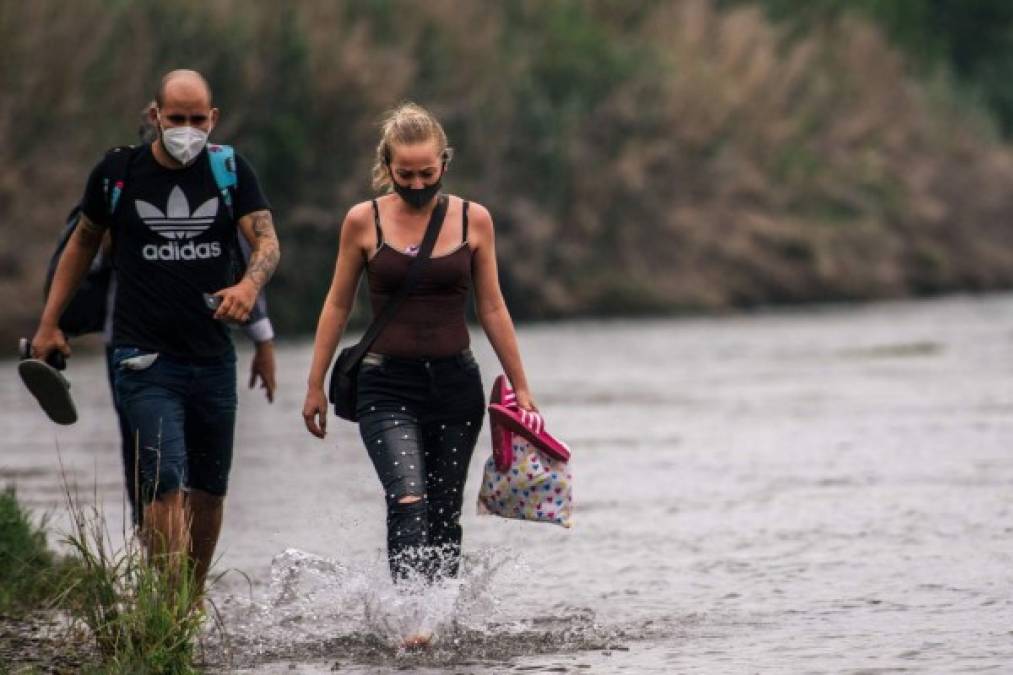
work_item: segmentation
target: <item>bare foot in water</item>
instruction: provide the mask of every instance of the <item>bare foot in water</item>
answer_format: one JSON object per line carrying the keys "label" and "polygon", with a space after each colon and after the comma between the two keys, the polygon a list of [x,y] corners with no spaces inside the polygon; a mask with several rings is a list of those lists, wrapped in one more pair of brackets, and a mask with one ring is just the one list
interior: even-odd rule
{"label": "bare foot in water", "polygon": [[432,639],[432,635],[427,633],[420,633],[405,637],[402,642],[402,648],[409,651],[418,651],[428,649],[431,645]]}

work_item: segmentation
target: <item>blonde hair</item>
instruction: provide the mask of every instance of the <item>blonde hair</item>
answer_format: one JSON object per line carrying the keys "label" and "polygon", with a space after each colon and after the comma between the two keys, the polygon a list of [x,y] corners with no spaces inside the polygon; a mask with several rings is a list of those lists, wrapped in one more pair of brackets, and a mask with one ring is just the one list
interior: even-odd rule
{"label": "blonde hair", "polygon": [[394,145],[406,145],[420,143],[432,140],[436,141],[438,151],[444,164],[449,163],[453,155],[445,133],[440,123],[428,110],[412,102],[404,102],[388,112],[384,117],[380,125],[381,133],[372,170],[372,187],[377,191],[391,191],[393,186],[389,170]]}

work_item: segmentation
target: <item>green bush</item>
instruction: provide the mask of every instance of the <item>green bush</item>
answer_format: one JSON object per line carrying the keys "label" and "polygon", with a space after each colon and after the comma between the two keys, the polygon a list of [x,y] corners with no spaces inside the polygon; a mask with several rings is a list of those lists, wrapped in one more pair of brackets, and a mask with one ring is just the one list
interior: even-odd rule
{"label": "green bush", "polygon": [[0,495],[0,613],[17,613],[37,607],[49,597],[57,570],[56,557],[46,546],[45,519],[39,524],[33,523],[30,512],[18,502],[14,488],[9,486]]}

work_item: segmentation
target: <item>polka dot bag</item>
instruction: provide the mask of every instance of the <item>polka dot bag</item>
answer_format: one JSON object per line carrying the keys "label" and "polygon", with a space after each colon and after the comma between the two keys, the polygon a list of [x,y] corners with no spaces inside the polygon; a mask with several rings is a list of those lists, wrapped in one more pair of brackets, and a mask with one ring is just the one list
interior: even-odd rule
{"label": "polka dot bag", "polygon": [[489,409],[493,451],[484,468],[482,483],[478,497],[478,513],[531,521],[553,523],[568,528],[572,526],[572,476],[569,466],[569,447],[546,432],[540,415],[521,410],[517,405],[515,396],[506,378],[501,374],[494,384]]}

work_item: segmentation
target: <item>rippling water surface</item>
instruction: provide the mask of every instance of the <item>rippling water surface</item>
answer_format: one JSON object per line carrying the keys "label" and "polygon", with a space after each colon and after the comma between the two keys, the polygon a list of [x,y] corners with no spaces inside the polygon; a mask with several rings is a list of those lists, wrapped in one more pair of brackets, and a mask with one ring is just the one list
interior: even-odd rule
{"label": "rippling water surface", "polygon": [[[464,516],[466,564],[460,580],[443,588],[394,593],[384,562],[384,506],[379,485],[353,425],[332,419],[326,442],[306,434],[299,418],[311,345],[290,343],[279,349],[280,389],[273,405],[244,390],[219,569],[233,569],[212,592],[230,633],[228,644],[209,639],[208,662],[256,672],[369,672],[410,668],[423,672],[951,672],[1013,669],[1013,296],[991,296],[710,319],[562,323],[522,328],[519,335],[533,390],[551,429],[574,449],[576,511],[574,529],[475,516],[474,502],[489,440],[484,432],[472,466]],[[36,509],[53,511],[56,528],[63,523],[58,455],[84,494],[98,494],[115,532],[122,520],[120,467],[102,361],[89,356],[75,358],[69,372],[82,421],[67,429],[49,425],[8,366],[0,385],[0,480],[16,483],[22,499]],[[399,635],[426,628],[435,631],[435,647],[425,654],[398,651]],[[482,335],[473,340],[488,387],[499,368]],[[241,376],[250,356],[243,346]]]}

